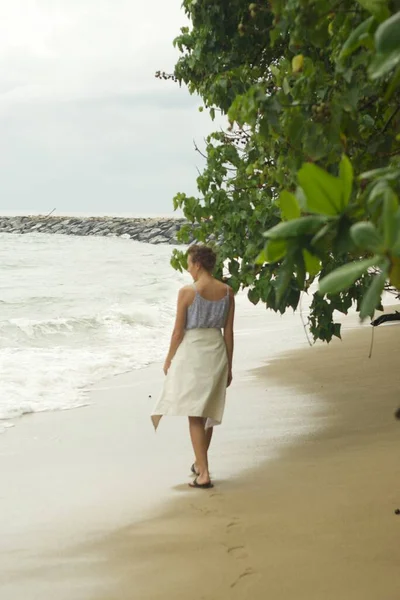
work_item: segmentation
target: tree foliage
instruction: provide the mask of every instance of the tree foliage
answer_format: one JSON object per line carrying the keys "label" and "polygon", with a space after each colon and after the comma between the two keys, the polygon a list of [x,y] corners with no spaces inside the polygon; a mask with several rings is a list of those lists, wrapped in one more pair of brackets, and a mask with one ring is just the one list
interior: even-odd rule
{"label": "tree foliage", "polygon": [[[289,307],[296,309],[302,292],[310,292],[310,286],[318,276],[321,288],[313,294],[309,323],[314,338],[329,341],[333,335],[340,336],[340,325],[334,322],[334,310],[346,313],[354,302],[361,318],[372,316],[386,287],[400,288],[400,212],[398,200],[400,165],[400,17],[398,2],[383,0],[334,1],[312,0],[269,0],[249,1],[185,0],[183,6],[191,22],[174,41],[181,54],[172,77],[201,97],[213,120],[218,110],[230,121],[225,131],[217,130],[206,139],[206,167],[197,179],[198,197],[176,194],[173,206],[182,208],[190,224],[196,225],[197,240],[220,239],[220,262],[227,262],[229,282],[235,290],[246,287],[252,303],[264,302],[267,307],[282,313]],[[176,269],[185,264],[184,253],[175,251],[171,262]],[[190,225],[181,232],[182,241],[188,240]]]}

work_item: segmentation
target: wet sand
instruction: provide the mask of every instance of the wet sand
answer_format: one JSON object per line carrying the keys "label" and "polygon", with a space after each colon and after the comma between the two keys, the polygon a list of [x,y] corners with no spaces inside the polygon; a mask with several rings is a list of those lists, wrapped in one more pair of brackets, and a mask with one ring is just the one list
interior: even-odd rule
{"label": "wet sand", "polygon": [[[163,380],[162,365],[156,364],[147,368],[102,381],[89,392],[88,406],[76,410],[31,414],[15,421],[15,426],[0,436],[0,600],[28,600],[32,598],[87,599],[98,589],[104,589],[111,573],[103,567],[103,559],[90,552],[80,552],[78,545],[98,538],[134,522],[140,522],[163,510],[172,500],[189,495],[188,470],[193,459],[186,419],[163,419],[156,436],[149,417]],[[260,356],[272,356],[286,347],[307,346],[299,317],[290,314],[284,319],[238,298],[237,339],[234,373],[235,381],[229,393],[226,415],[213,445],[215,476],[229,479],[274,457],[280,448],[309,428],[308,409],[289,396],[278,402],[266,404],[262,384],[249,368],[261,363]],[[101,573],[91,574],[99,561]],[[275,396],[279,400],[280,387]]]}
{"label": "wet sand", "polygon": [[[257,333],[254,319],[241,329],[238,374],[231,392],[225,423],[216,437],[211,456],[215,487],[209,491],[189,490],[182,474],[189,472],[191,452],[187,433],[176,420],[165,421],[156,437],[143,430],[151,395],[160,382],[159,365],[139,374],[120,377],[113,388],[98,386],[95,405],[81,410],[32,416],[23,420],[0,440],[1,491],[0,600],[134,600],[219,600],[239,598],[297,600],[398,600],[400,592],[399,548],[400,518],[393,513],[400,504],[399,465],[400,423],[392,416],[400,402],[398,364],[399,326],[378,327],[372,360],[368,358],[371,328],[344,331],[344,341],[325,346],[306,347],[300,327],[287,319]],[[268,345],[275,341],[267,366],[249,373],[248,368],[263,351],[263,335]],[[298,349],[278,355],[289,338]]]}
{"label": "wet sand", "polygon": [[193,491],[190,498],[176,502],[163,514],[146,522],[118,531],[85,550],[101,552],[114,578],[107,591],[96,597],[102,600],[137,599],[211,600],[252,598],[256,600],[268,598],[306,600],[398,600],[400,593],[400,517],[394,514],[395,507],[400,506],[399,465],[400,424],[392,415],[400,402],[399,387],[398,354],[400,327],[385,326],[376,331],[373,358],[367,359],[371,330],[366,328],[347,335],[344,342],[288,353],[257,373],[264,382],[278,381],[291,386],[294,394],[324,398],[323,416],[325,428],[284,451],[278,459],[244,476],[218,482],[213,491],[205,492]]}

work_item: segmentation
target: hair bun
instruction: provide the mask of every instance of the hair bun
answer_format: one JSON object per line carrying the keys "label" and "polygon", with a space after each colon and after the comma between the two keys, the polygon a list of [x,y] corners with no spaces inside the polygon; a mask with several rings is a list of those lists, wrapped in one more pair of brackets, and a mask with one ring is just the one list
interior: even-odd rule
{"label": "hair bun", "polygon": [[216,254],[212,248],[206,245],[194,244],[188,249],[188,253],[191,257],[193,262],[201,265],[201,267],[211,273],[214,270],[216,262]]}

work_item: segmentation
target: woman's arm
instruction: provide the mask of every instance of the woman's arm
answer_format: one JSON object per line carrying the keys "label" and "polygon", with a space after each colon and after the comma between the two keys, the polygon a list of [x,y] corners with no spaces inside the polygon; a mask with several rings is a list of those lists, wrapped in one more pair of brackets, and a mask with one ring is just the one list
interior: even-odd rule
{"label": "woman's arm", "polygon": [[229,293],[230,297],[230,304],[226,324],[224,330],[224,338],[227,350],[229,372],[228,373],[228,378],[227,387],[229,387],[232,381],[232,366],[234,346],[234,325],[235,305],[235,301],[234,294],[231,288]]}
{"label": "woman's arm", "polygon": [[176,318],[174,328],[172,333],[170,345],[163,369],[165,374],[166,375],[177,350],[183,338],[185,330],[187,308],[191,301],[193,294],[192,290],[188,290],[187,288],[183,288],[179,291],[178,296]]}

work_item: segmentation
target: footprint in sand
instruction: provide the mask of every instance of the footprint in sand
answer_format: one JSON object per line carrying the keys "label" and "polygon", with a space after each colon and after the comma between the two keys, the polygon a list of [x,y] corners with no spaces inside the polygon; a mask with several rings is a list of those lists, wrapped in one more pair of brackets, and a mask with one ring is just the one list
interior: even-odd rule
{"label": "footprint in sand", "polygon": [[217,513],[219,511],[216,509],[210,509],[206,507],[204,508],[202,508],[193,504],[190,505],[192,509],[206,516],[208,515]]}
{"label": "footprint in sand", "polygon": [[209,495],[210,498],[214,498],[214,497],[216,498],[224,496],[221,494],[223,493],[218,492],[214,492],[210,494]]}
{"label": "footprint in sand", "polygon": [[218,510],[216,509],[210,509],[206,508],[202,511],[205,515],[216,514],[218,513]]}
{"label": "footprint in sand", "polygon": [[239,584],[249,577],[254,575],[257,573],[251,568],[247,568],[246,570],[241,573],[238,577],[230,586],[232,588],[236,587]]}
{"label": "footprint in sand", "polygon": [[248,554],[245,550],[245,546],[241,545],[237,545],[239,546],[233,546],[228,548],[227,551],[228,554],[237,559],[243,559],[248,558]]}
{"label": "footprint in sand", "polygon": [[[246,545],[238,543],[239,544],[226,546],[226,552],[236,561],[248,560],[249,556]],[[241,520],[237,517],[233,517],[226,527],[226,532],[229,536],[231,540],[235,539],[235,541],[240,542],[242,536],[234,537],[241,532]],[[243,571],[237,577],[230,585],[231,588],[234,588],[257,573],[249,566]]]}
{"label": "footprint in sand", "polygon": [[228,523],[226,529],[227,529],[227,533],[230,533],[237,532],[237,530],[240,525],[240,519],[234,517],[232,521]]}

